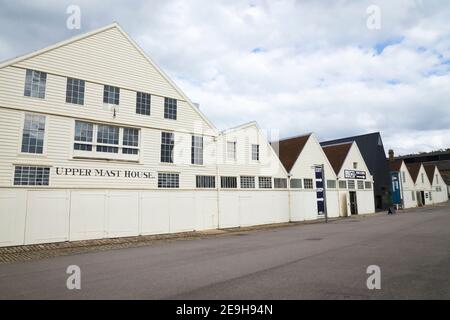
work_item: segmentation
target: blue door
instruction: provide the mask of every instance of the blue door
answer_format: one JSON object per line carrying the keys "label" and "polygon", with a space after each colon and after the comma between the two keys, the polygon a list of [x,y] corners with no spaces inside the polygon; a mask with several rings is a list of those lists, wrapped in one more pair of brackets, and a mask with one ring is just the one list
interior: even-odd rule
{"label": "blue door", "polygon": [[392,196],[392,200],[393,204],[401,204],[400,182],[399,177],[399,172],[391,172],[391,178]]}

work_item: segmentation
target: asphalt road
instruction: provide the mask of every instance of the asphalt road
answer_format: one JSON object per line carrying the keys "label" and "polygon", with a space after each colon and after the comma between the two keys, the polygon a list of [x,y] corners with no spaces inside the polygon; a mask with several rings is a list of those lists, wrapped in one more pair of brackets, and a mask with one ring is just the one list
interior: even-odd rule
{"label": "asphalt road", "polygon": [[[345,219],[326,224],[301,225],[192,240],[163,242],[144,247],[97,252],[28,262],[0,265],[0,299],[219,299],[438,299],[450,299],[450,204],[444,206],[427,208],[392,216],[382,215]],[[78,265],[81,269],[81,290],[67,290],[66,285],[67,275],[66,270],[69,265]],[[366,284],[368,276],[366,270],[369,265],[378,265],[381,270],[381,290],[368,290]]]}

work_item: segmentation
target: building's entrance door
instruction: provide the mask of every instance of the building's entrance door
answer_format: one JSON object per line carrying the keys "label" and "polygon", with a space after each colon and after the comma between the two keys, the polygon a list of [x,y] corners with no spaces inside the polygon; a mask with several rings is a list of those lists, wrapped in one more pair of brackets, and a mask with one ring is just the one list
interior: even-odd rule
{"label": "building's entrance door", "polygon": [[350,205],[350,209],[351,215],[357,215],[358,213],[357,203],[357,199],[356,192],[354,191],[350,191],[349,194]]}
{"label": "building's entrance door", "polygon": [[420,191],[421,195],[421,201],[423,207],[425,204],[425,192],[424,191]]}

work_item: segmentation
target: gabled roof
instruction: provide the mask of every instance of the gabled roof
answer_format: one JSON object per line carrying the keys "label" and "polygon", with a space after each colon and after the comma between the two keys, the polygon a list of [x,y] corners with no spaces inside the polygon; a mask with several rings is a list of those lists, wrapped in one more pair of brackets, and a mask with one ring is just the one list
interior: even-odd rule
{"label": "gabled roof", "polygon": [[16,64],[23,61],[45,53],[90,37],[103,32],[113,29],[118,30],[128,41],[161,76],[162,78],[166,80],[169,84],[206,123],[208,124],[215,134],[218,134],[218,130],[214,125],[192,102],[184,93],[167,75],[144,51],[121,27],[116,21],[110,24],[76,36],[46,47],[42,49],[8,60],[4,61],[0,63],[0,69]]}
{"label": "gabled roof", "polygon": [[392,171],[400,171],[401,166],[403,162],[403,160],[399,159],[391,161],[388,160],[390,169]]}
{"label": "gabled roof", "polygon": [[344,142],[346,143],[341,143],[333,145],[323,146],[322,147],[326,155],[336,174],[339,174],[340,171],[346,158],[348,153],[350,150],[352,146],[353,142]]}
{"label": "gabled roof", "polygon": [[275,141],[270,144],[274,145],[278,145],[278,155],[281,162],[285,168],[287,172],[290,172],[296,161],[303,149],[306,144],[312,133],[308,134],[294,137],[278,141]]}
{"label": "gabled roof", "polygon": [[432,184],[433,180],[434,173],[435,171],[436,165],[428,165],[424,164],[424,168],[431,184]]}
{"label": "gabled roof", "polygon": [[409,163],[411,164],[406,164],[406,165],[411,176],[414,182],[416,182],[422,163]]}

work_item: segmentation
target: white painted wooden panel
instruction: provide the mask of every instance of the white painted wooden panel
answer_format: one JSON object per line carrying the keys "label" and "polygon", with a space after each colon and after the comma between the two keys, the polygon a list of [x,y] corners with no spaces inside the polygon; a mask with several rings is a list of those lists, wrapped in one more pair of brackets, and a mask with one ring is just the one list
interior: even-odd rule
{"label": "white painted wooden panel", "polygon": [[291,191],[291,221],[297,221],[314,220],[318,218],[316,192],[314,191],[309,191],[305,190],[301,191]]}
{"label": "white painted wooden panel", "polygon": [[12,190],[2,189],[0,192],[0,247],[7,246],[24,245],[25,218],[26,214],[27,191],[23,190]]}
{"label": "white painted wooden panel", "polygon": [[217,191],[201,191],[193,193],[195,197],[196,219],[196,230],[203,230],[216,229],[218,221],[217,195]]}
{"label": "white painted wooden panel", "polygon": [[108,237],[118,237],[137,236],[139,233],[139,197],[138,192],[129,192],[109,191],[107,210],[108,222],[107,227]]}
{"label": "white painted wooden panel", "polygon": [[219,228],[226,228],[237,227],[240,225],[239,206],[239,193],[232,191],[221,191],[219,194]]}
{"label": "white painted wooden panel", "polygon": [[106,237],[106,208],[107,192],[103,191],[71,191],[70,224],[70,241],[78,240],[99,239]]}
{"label": "white painted wooden panel", "polygon": [[70,195],[68,191],[28,191],[27,212],[26,221],[25,244],[29,244],[46,243],[66,241],[69,239],[69,199]]}
{"label": "white painted wooden panel", "polygon": [[161,234],[170,233],[169,199],[168,195],[161,192],[141,192],[140,211],[140,234],[144,235],[157,234]]}
{"label": "white painted wooden panel", "polygon": [[195,230],[196,223],[195,204],[195,200],[193,192],[174,192],[169,194],[170,222],[170,232],[180,232],[191,231]]}

